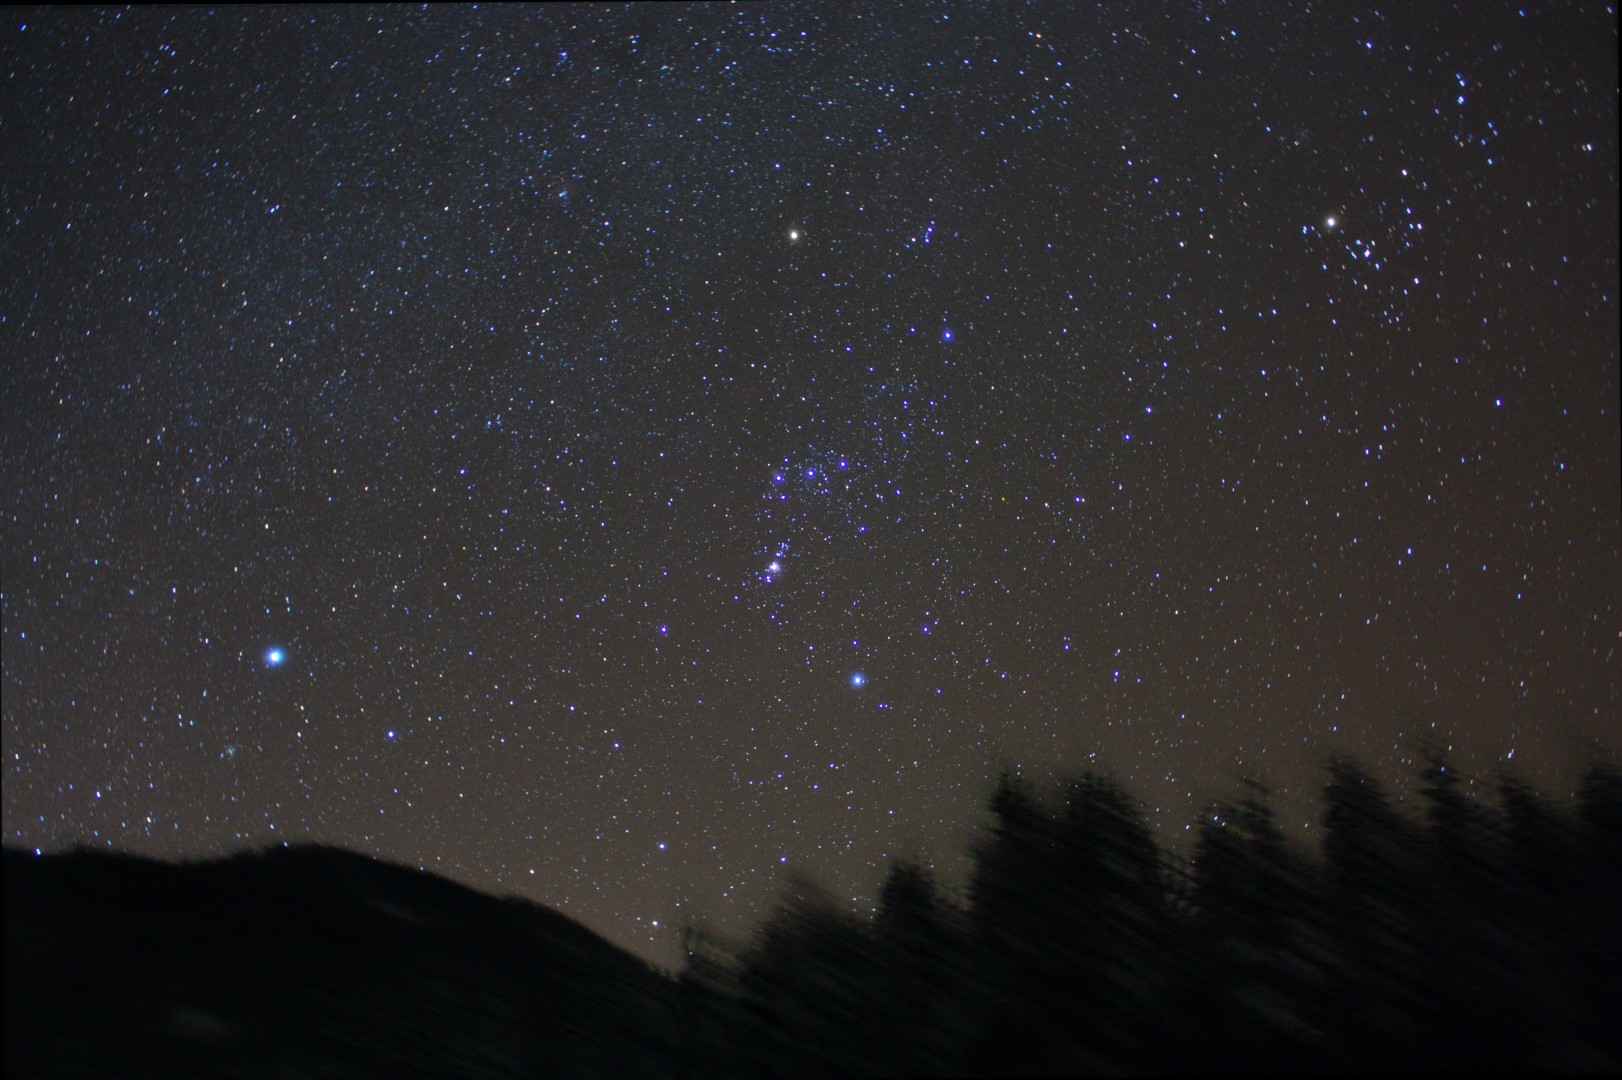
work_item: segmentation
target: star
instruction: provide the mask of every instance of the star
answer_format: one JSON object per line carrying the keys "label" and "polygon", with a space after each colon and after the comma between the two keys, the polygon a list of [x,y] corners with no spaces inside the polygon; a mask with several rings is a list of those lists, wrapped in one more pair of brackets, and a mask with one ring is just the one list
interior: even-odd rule
{"label": "star", "polygon": [[285,653],[283,649],[279,647],[271,647],[265,654],[264,658],[267,665],[273,667],[279,666],[285,661]]}

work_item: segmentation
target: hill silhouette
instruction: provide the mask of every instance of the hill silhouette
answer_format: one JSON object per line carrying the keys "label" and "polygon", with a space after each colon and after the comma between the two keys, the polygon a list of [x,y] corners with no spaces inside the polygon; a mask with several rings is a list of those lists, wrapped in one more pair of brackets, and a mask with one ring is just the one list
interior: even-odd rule
{"label": "hill silhouette", "polygon": [[794,877],[753,940],[732,948],[690,928],[686,968],[671,978],[546,907],[484,895],[431,874],[323,846],[295,846],[182,865],[87,851],[39,856],[7,848],[4,857],[5,1064],[7,1076],[252,1076],[403,1077],[1071,1075],[1093,1073],[1503,1070],[1615,1073],[1622,1060],[1622,773],[1595,767],[1569,803],[1546,800],[1512,777],[1471,785],[1434,754],[1415,781],[1419,814],[1403,814],[1354,762],[1332,762],[1324,791],[1323,844],[1310,849],[1289,841],[1273,818],[1266,789],[1252,782],[1201,817],[1187,858],[1162,851],[1134,801],[1110,779],[1089,773],[1044,796],[1010,775],[999,784],[965,895],[948,897],[918,862],[893,863],[874,919],[860,917],[808,879]]}
{"label": "hill silhouette", "polygon": [[4,853],[5,1061],[7,1076],[532,1076],[664,1075],[678,1056],[677,988],[648,965],[555,911],[521,900],[492,898],[434,875],[329,847],[297,846],[184,865],[87,851],[39,857],[9,848]]}

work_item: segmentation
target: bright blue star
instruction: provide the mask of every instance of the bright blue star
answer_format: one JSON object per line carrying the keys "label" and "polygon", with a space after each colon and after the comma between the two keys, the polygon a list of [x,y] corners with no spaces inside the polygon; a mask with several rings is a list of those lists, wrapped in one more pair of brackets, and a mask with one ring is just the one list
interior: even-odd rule
{"label": "bright blue star", "polygon": [[850,681],[853,686],[859,687],[865,684],[865,677],[861,672],[851,674]]}
{"label": "bright blue star", "polygon": [[272,667],[281,665],[285,659],[285,654],[282,648],[278,647],[272,647],[265,653],[265,661],[267,665]]}
{"label": "bright blue star", "polygon": [[955,333],[949,327],[942,330],[942,341],[952,341]]}

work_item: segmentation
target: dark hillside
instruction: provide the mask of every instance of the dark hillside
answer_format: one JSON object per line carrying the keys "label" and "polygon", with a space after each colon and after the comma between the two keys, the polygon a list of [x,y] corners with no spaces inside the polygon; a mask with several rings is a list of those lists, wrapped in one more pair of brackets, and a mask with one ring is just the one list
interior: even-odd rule
{"label": "dark hillside", "polygon": [[673,985],[651,968],[556,912],[522,901],[491,898],[432,875],[329,848],[296,847],[183,866],[86,851],[41,858],[8,848],[4,855],[5,1055],[6,1075],[127,1076],[228,1075],[419,1076],[583,1076],[668,1074],[676,1060]]}

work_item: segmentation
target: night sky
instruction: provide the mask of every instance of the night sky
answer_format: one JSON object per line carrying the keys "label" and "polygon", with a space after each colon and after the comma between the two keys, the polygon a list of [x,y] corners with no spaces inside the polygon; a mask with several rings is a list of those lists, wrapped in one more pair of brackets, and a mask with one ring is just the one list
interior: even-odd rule
{"label": "night sky", "polygon": [[868,908],[888,857],[925,856],[954,881],[997,772],[1014,767],[1037,782],[1092,766],[1118,777],[1169,842],[1245,776],[1271,784],[1290,834],[1311,839],[1328,756],[1348,752],[1400,794],[1427,739],[1483,781],[1505,767],[1561,795],[1583,766],[1620,750],[1617,13],[1605,4],[883,4],[9,12],[0,57],[4,837],[7,844],[196,857],[301,838],[331,842],[555,906],[643,955],[673,963],[683,919],[749,928],[791,869]]}

